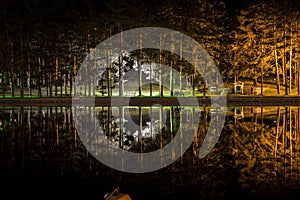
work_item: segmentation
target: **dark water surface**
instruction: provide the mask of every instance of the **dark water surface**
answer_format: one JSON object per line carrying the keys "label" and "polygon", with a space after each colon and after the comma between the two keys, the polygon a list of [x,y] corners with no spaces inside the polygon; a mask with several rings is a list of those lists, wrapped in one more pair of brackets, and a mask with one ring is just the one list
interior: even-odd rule
{"label": "dark water surface", "polygon": [[[9,195],[10,198],[31,199],[52,198],[59,199],[66,198],[103,199],[103,195],[119,185],[121,192],[127,192],[133,199],[188,199],[187,197],[194,199],[298,199],[300,194],[300,131],[300,107],[235,107],[221,108],[227,113],[224,127],[217,143],[211,152],[201,160],[198,156],[199,149],[204,139],[212,116],[216,111],[208,107],[186,108],[172,107],[155,108],[145,107],[128,107],[124,108],[98,107],[94,108],[95,116],[102,131],[101,138],[116,148],[122,147],[124,151],[139,152],[149,152],[158,150],[169,143],[176,134],[180,134],[183,139],[185,134],[181,129],[181,124],[188,125],[194,130],[194,141],[185,153],[170,165],[156,171],[145,173],[127,173],[113,169],[101,163],[87,151],[76,130],[71,107],[2,107],[0,111],[0,164],[1,196]],[[136,126],[128,123],[128,119],[132,119]],[[199,120],[198,128],[194,122]],[[141,128],[136,131],[135,126]]]}

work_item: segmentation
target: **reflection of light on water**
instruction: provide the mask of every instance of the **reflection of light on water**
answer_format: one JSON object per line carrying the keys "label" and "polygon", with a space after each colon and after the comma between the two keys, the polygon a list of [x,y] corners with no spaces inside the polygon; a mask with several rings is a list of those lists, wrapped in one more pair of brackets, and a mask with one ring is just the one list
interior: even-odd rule
{"label": "reflection of light on water", "polygon": [[151,121],[146,122],[147,126],[144,127],[141,131],[141,133],[137,130],[132,134],[134,138],[135,141],[138,142],[140,138],[148,138],[155,139],[157,134],[159,134],[158,129],[159,131],[159,120],[153,120],[153,122]]}
{"label": "reflection of light on water", "polygon": [[121,148],[126,150],[130,149],[135,152],[139,148],[148,148],[152,149],[151,151],[160,149],[169,143],[179,130],[181,126],[187,127],[181,123],[193,123],[195,117],[199,119],[201,111],[201,108],[182,107],[163,107],[159,106],[145,107],[128,107],[111,107],[110,109],[106,107],[98,108],[96,114],[103,131],[102,136],[105,137],[98,140],[97,144],[103,144],[107,143],[112,148]]}
{"label": "reflection of light on water", "polygon": [[[183,170],[184,173],[178,173],[177,176],[186,176],[187,172],[193,171],[188,177],[202,183],[218,182],[212,187],[218,187],[222,184],[227,187],[227,176],[220,180],[220,174],[224,174],[224,168],[234,166],[231,172],[239,174],[236,184],[241,185],[247,190],[257,192],[276,191],[280,193],[287,183],[298,187],[300,174],[299,161],[299,121],[300,107],[263,107],[243,107],[244,119],[234,122],[235,111],[238,107],[220,108],[216,112],[226,111],[229,117],[219,144],[205,160],[209,165],[201,165],[198,161],[198,151],[193,158],[188,151],[183,161],[191,165],[174,165],[174,170]],[[39,163],[41,167],[47,167],[52,162],[61,167],[59,172],[70,173],[89,175],[83,162],[90,159],[83,145],[77,141],[77,146],[74,131],[74,127],[69,108],[57,109],[44,107],[40,109],[33,107],[23,109],[21,114],[21,110],[17,108],[11,109],[3,109],[0,121],[0,126],[5,127],[0,136],[1,152],[1,164],[5,167],[21,168],[20,163],[35,164]],[[202,121],[199,130],[195,130],[195,138],[199,141],[193,144],[193,150],[199,149],[203,140],[201,133],[206,129],[204,121],[208,122],[209,108],[198,107],[191,109],[185,106],[185,109],[176,109],[182,111],[172,116],[181,115],[181,120],[186,120],[186,113],[194,119],[201,117]],[[97,148],[99,155],[106,151],[111,155],[116,154],[115,148],[119,148],[118,136],[115,140],[108,139],[104,132],[94,135],[90,148]],[[159,129],[159,121],[151,121],[152,118],[147,118],[141,129],[147,134],[151,129]],[[51,124],[58,123],[60,142],[59,147],[55,143],[56,139],[52,134],[56,127]],[[103,173],[103,168],[96,169],[97,164],[91,162],[91,167],[99,174]],[[15,117],[16,123],[10,123],[11,116],[23,116],[23,118]],[[22,145],[15,145],[13,149],[11,147],[16,141],[20,141]],[[124,149],[129,151],[131,147],[129,141]],[[114,120],[116,122],[121,119],[118,115]],[[12,157],[19,153],[24,156]],[[132,145],[134,141],[127,136]],[[186,123],[187,127],[192,125],[193,119],[190,124]],[[96,107],[97,112],[103,108]],[[47,162],[41,160],[42,156]],[[135,132],[130,130],[131,135]],[[108,109],[104,108],[106,114]]]}
{"label": "reflection of light on water", "polygon": [[166,106],[167,107],[155,106],[149,107],[137,107],[133,106],[117,107],[98,107],[96,115],[102,128],[102,138],[98,140],[97,144],[106,146],[110,149],[115,149],[119,148],[135,152],[143,151],[144,152],[154,151],[162,148],[170,143],[177,134],[183,134],[181,137],[185,137],[183,130],[189,130],[198,131],[193,127],[199,124],[198,122],[204,110],[203,107],[194,107],[184,106],[174,107]]}

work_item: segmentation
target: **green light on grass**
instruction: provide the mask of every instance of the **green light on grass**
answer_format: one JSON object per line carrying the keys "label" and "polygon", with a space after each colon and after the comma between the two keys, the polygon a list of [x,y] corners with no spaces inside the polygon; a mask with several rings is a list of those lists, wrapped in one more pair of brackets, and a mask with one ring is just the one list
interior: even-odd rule
{"label": "green light on grass", "polygon": [[34,95],[36,96],[23,96],[25,97],[18,96],[6,95],[4,96],[0,96],[0,98],[5,99],[7,98],[10,99],[25,98],[38,98],[39,96]]}

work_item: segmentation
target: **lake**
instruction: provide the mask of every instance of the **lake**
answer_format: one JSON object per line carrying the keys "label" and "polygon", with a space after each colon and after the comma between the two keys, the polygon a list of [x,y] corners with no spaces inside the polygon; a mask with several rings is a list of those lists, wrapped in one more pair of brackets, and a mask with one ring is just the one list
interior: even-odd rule
{"label": "lake", "polygon": [[[241,106],[212,109],[211,107],[147,106],[108,107],[100,106],[77,109],[70,107],[19,107],[2,107],[0,111],[0,172],[1,180],[4,185],[1,190],[2,196],[36,199],[43,197],[56,198],[93,198],[102,199],[104,195],[119,185],[121,192],[127,193],[134,199],[186,199],[187,195],[195,199],[279,199],[286,198],[295,199],[300,193],[300,107],[283,107],[269,106],[261,107]],[[124,171],[131,161],[124,159],[124,152],[129,152],[138,156],[138,162],[147,168],[146,153],[156,152],[165,153],[168,145],[170,151],[165,155],[153,158],[155,162],[156,170],[143,173],[132,173]],[[205,140],[209,150],[203,158],[198,157]],[[207,133],[213,127],[219,127],[220,134],[212,130],[210,138]],[[225,115],[223,127],[220,112]],[[121,170],[115,169],[117,165]],[[113,166],[108,166],[107,161]]]}

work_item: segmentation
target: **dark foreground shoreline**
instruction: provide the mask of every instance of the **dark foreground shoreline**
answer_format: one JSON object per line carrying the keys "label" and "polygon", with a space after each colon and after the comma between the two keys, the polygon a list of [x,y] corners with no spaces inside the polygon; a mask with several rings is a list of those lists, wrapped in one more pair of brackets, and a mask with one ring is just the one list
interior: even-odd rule
{"label": "dark foreground shoreline", "polygon": [[[188,106],[203,105],[207,106],[211,105],[211,98],[209,97],[152,97],[100,97],[92,98],[88,97],[77,99],[70,97],[44,97],[40,98],[0,98],[0,106],[66,106],[79,105],[112,106],[151,106],[157,104],[164,106],[176,106],[181,105]],[[300,96],[226,96],[228,97],[219,98],[215,97],[214,103],[221,106],[288,106],[300,106]]]}

